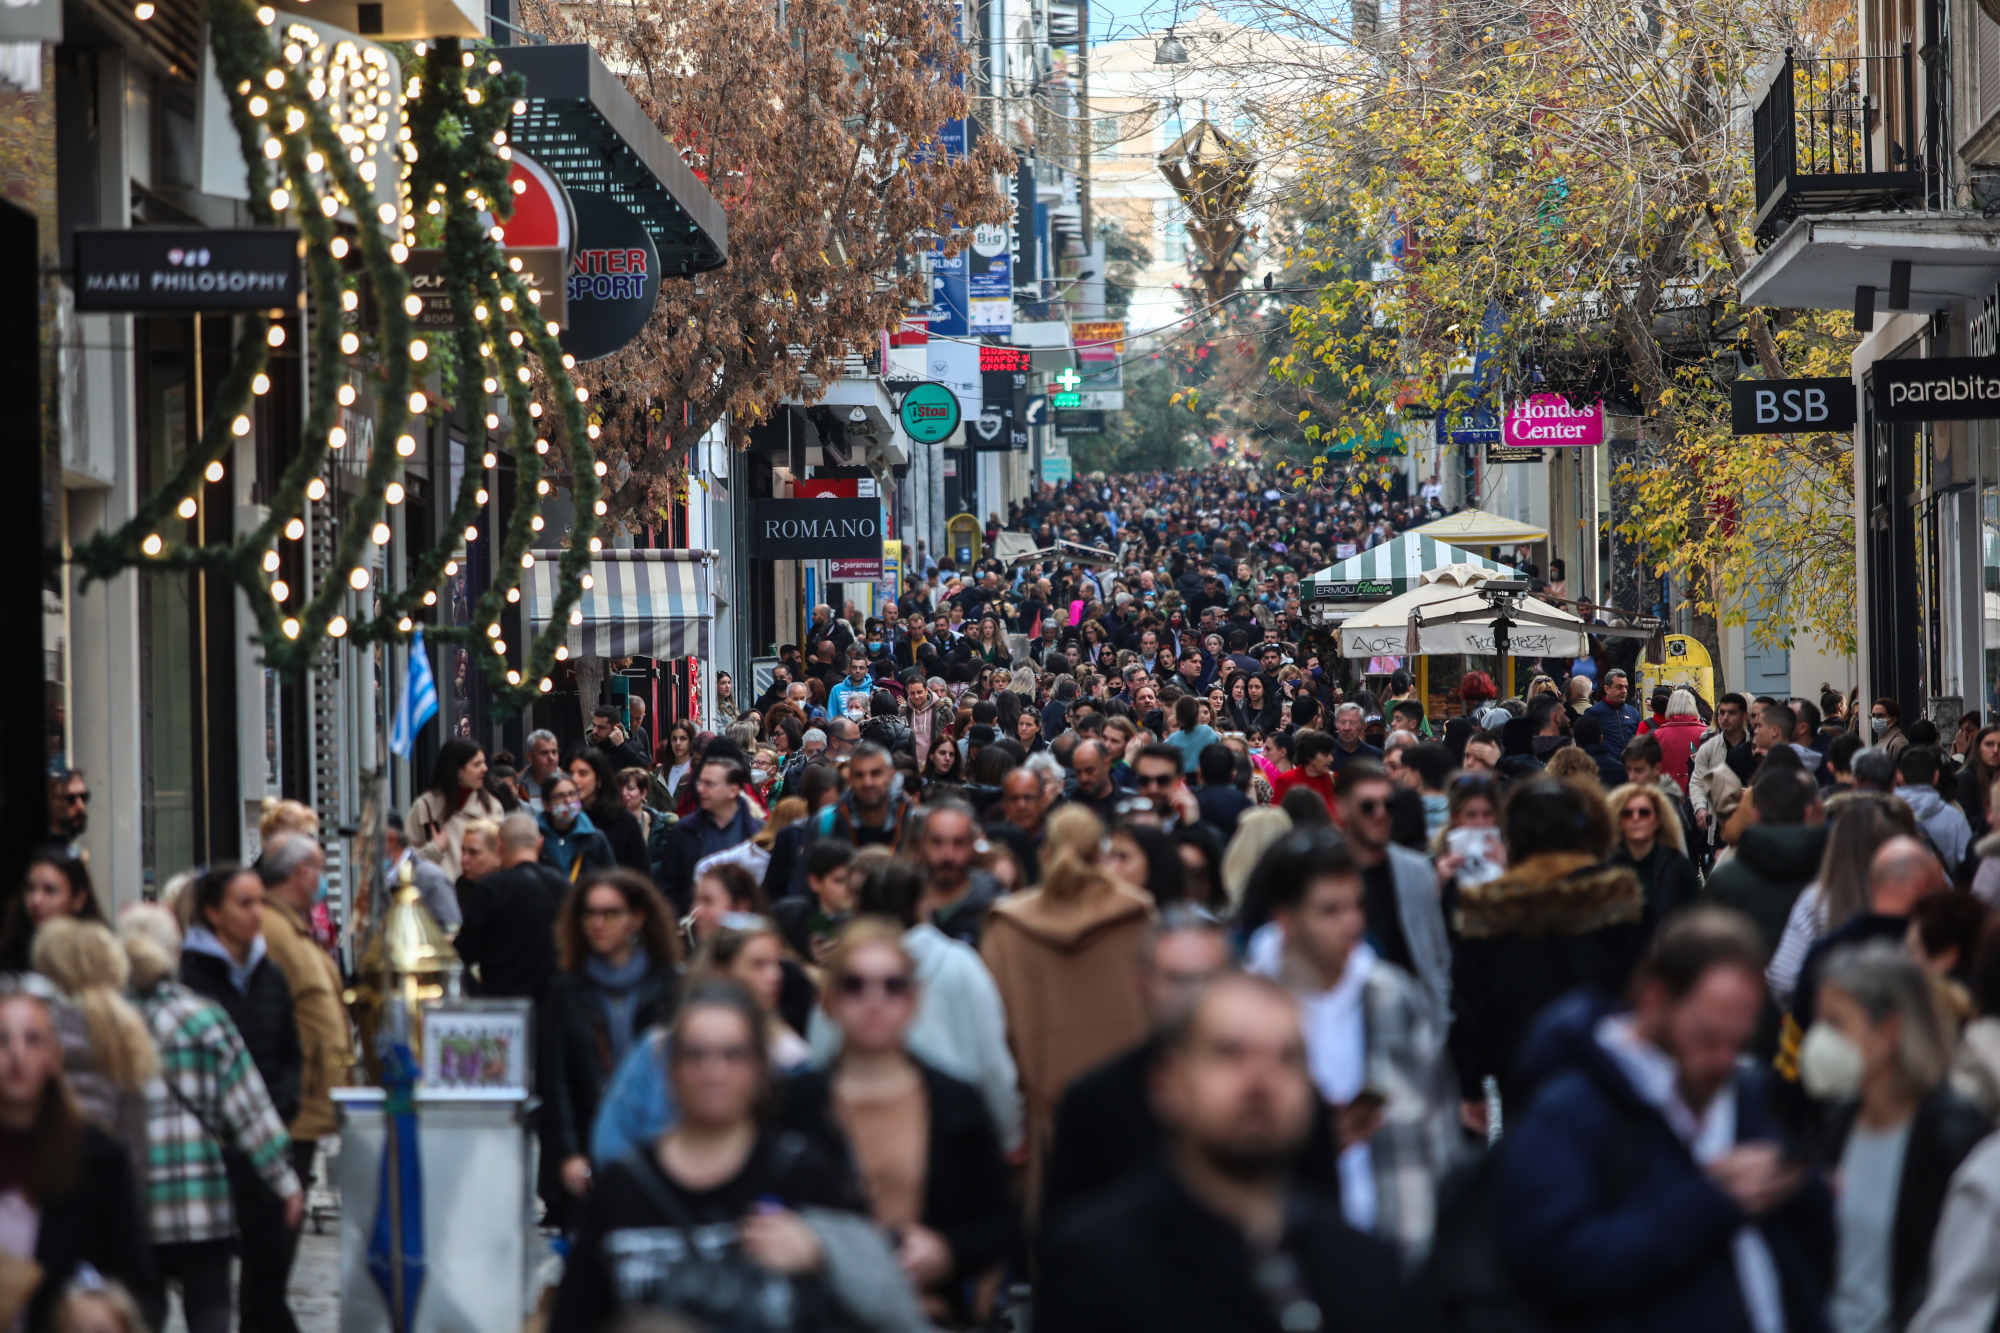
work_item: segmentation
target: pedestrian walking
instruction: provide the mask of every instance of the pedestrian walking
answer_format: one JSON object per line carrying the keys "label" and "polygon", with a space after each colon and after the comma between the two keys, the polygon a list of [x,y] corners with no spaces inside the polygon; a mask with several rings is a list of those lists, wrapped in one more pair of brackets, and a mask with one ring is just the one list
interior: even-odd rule
{"label": "pedestrian walking", "polygon": [[431,784],[412,804],[405,818],[409,839],[419,854],[442,869],[448,882],[455,882],[461,874],[460,850],[465,824],[474,819],[497,821],[507,814],[495,797],[484,788],[488,762],[484,749],[468,739],[452,738],[442,745],[431,769]]}

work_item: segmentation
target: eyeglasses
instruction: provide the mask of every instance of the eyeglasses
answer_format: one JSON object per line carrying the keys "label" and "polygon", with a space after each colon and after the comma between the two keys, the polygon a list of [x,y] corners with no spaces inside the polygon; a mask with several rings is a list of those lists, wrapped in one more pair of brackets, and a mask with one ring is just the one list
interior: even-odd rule
{"label": "eyeglasses", "polygon": [[1625,807],[1620,814],[1621,821],[1638,818],[1652,819],[1656,817],[1650,805],[1642,804],[1633,804]]}
{"label": "eyeglasses", "polygon": [[1140,774],[1135,777],[1135,785],[1140,788],[1167,788],[1172,786],[1176,779],[1174,774]]}
{"label": "eyeglasses", "polygon": [[1386,800],[1374,799],[1355,801],[1354,806],[1357,813],[1367,816],[1379,815],[1387,810],[1389,804]]}
{"label": "eyeglasses", "polygon": [[845,998],[861,998],[875,992],[886,998],[896,999],[908,996],[912,988],[911,979],[905,975],[871,977],[857,974],[843,974],[838,981],[838,991]]}

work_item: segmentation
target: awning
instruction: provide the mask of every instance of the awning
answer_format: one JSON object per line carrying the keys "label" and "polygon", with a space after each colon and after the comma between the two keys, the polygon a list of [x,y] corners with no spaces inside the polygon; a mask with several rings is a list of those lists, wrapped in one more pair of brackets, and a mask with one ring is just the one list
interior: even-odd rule
{"label": "awning", "polygon": [[1453,565],[1466,565],[1510,576],[1516,572],[1509,566],[1455,547],[1413,530],[1313,574],[1310,597],[1315,600],[1368,602],[1385,600],[1403,594],[1419,584],[1423,573]]}
{"label": "awning", "polygon": [[[593,556],[589,569],[591,583],[578,602],[582,622],[571,627],[568,643],[572,655],[614,657],[642,656],[663,660],[710,656],[710,574],[706,552],[681,549],[606,549]],[[548,623],[556,598],[561,551],[537,551],[529,582],[530,631],[538,634]]]}
{"label": "awning", "polygon": [[1410,530],[1414,533],[1445,542],[1466,545],[1523,544],[1548,540],[1548,532],[1530,525],[1475,509],[1467,509]]}
{"label": "awning", "polygon": [[[1498,614],[1476,590],[1485,580],[1484,571],[1469,567],[1451,567],[1430,573],[1419,587],[1349,618],[1339,627],[1342,656],[1361,659],[1409,654],[1408,631],[1412,619],[1419,625],[1418,655],[1494,654],[1495,640],[1492,624]],[[1510,611],[1509,654],[1524,657],[1576,657],[1586,650],[1581,619],[1551,604],[1524,595]]]}

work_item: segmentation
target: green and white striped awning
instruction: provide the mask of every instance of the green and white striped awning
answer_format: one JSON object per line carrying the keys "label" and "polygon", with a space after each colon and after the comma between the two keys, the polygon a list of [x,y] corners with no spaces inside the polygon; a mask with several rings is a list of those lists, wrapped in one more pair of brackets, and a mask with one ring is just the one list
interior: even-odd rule
{"label": "green and white striped awning", "polygon": [[1355,602],[1388,600],[1418,586],[1423,573],[1452,565],[1469,565],[1507,575],[1515,574],[1514,568],[1411,531],[1316,573],[1312,579],[1311,599],[1321,601]]}

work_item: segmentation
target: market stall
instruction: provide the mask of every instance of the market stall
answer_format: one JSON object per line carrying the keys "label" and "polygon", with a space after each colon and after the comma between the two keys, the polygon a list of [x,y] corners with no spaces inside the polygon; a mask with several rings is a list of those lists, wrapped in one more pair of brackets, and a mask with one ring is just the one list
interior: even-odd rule
{"label": "market stall", "polygon": [[1306,591],[1316,622],[1334,625],[1420,586],[1426,574],[1457,565],[1484,570],[1496,577],[1514,577],[1511,567],[1413,530],[1312,574]]}
{"label": "market stall", "polygon": [[1476,509],[1466,509],[1412,529],[1409,533],[1462,547],[1509,547],[1546,543],[1550,537],[1546,530],[1528,524]]}

